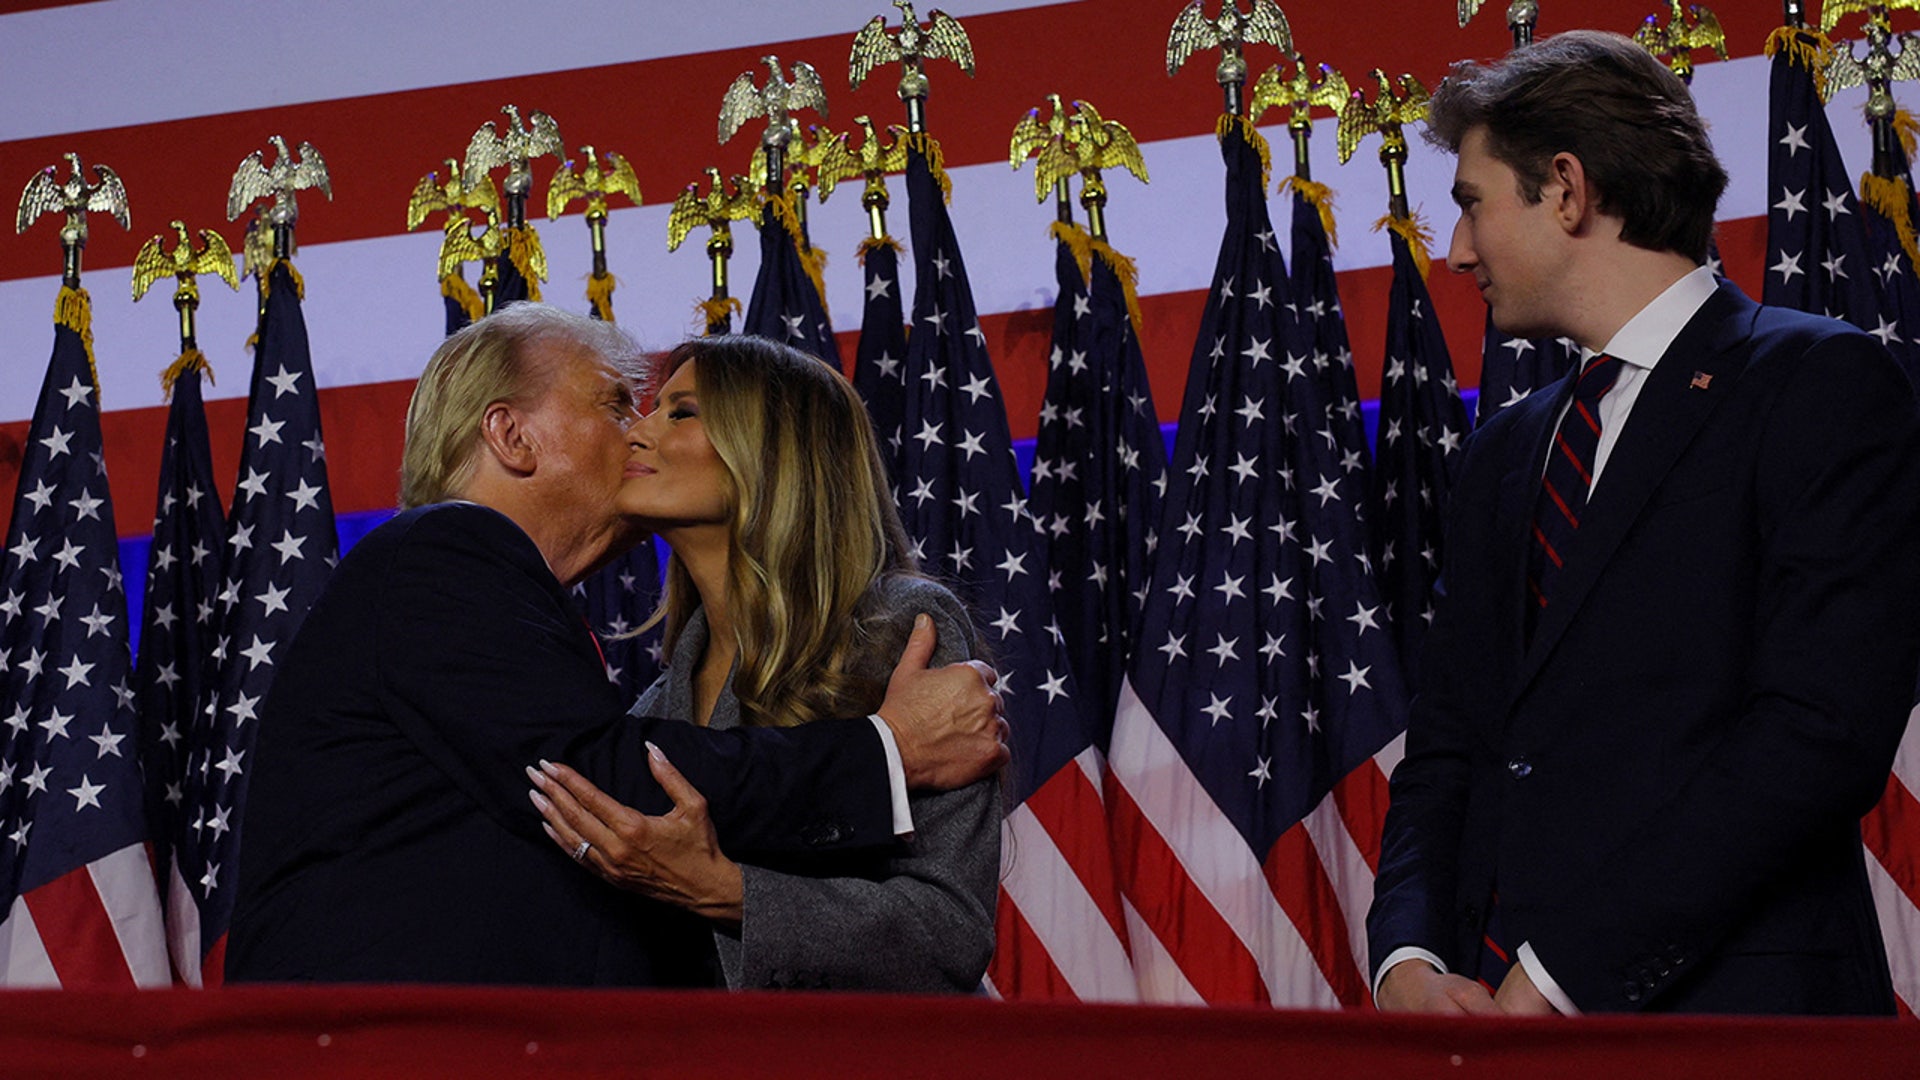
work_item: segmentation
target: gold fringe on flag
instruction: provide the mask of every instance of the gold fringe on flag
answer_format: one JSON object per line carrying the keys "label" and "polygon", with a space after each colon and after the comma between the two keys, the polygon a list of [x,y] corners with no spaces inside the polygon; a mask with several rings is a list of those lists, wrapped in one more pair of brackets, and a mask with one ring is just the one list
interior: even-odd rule
{"label": "gold fringe on flag", "polygon": [[858,247],[856,259],[859,265],[864,266],[868,253],[883,247],[890,248],[898,255],[904,254],[904,248],[899,242],[890,236],[874,237],[869,236],[861,241]]}
{"label": "gold fringe on flag", "polygon": [[725,299],[711,299],[696,301],[696,307],[704,319],[703,327],[709,327],[742,311],[742,305],[737,298],[729,297]]}
{"label": "gold fringe on flag", "polygon": [[943,201],[950,206],[951,200],[951,185],[950,180],[944,168],[944,158],[938,141],[925,132],[907,133],[904,137],[909,149],[918,149],[926,159],[932,174],[939,184],[943,194]]}
{"label": "gold fringe on flag", "polygon": [[528,300],[541,303],[542,299],[539,283],[547,279],[547,263],[543,248],[536,232],[530,227],[508,229],[508,256],[520,271],[527,284]]}
{"label": "gold fringe on flag", "polygon": [[1091,240],[1091,249],[1114,273],[1121,283],[1126,304],[1136,339],[1140,336],[1143,320],[1137,293],[1138,270],[1134,260],[1117,252],[1107,242],[1100,240]]}
{"label": "gold fringe on flag", "polygon": [[441,294],[446,298],[455,301],[466,314],[470,322],[480,320],[484,315],[484,302],[475,289],[459,274],[450,274],[441,279]]}
{"label": "gold fringe on flag", "polygon": [[1914,116],[1904,108],[1898,108],[1893,119],[1893,126],[1910,164],[1915,153],[1916,145],[1916,135],[1920,133],[1920,122],[1916,122]]}
{"label": "gold fringe on flag", "polygon": [[809,249],[802,245],[802,231],[792,193],[768,198],[767,205],[771,207],[775,218],[785,227],[801,266],[811,282],[821,303],[823,312],[827,312],[824,282],[825,252],[817,249]]}
{"label": "gold fringe on flag", "polygon": [[1860,199],[1877,211],[1893,225],[1901,245],[1912,265],[1920,267],[1920,243],[1916,242],[1915,226],[1909,211],[1911,194],[1905,177],[1884,178],[1868,172],[1861,177]]}
{"label": "gold fringe on flag", "polygon": [[587,297],[596,315],[603,321],[610,323],[616,322],[610,300],[617,286],[616,278],[610,273],[597,276],[589,276],[587,288]]}
{"label": "gold fringe on flag", "polygon": [[91,327],[92,317],[90,296],[84,288],[63,286],[58,295],[56,303],[55,324],[73,330],[81,339],[87,359],[97,405],[100,395],[100,387],[94,351]]}
{"label": "gold fringe on flag", "polygon": [[266,277],[262,283],[263,295],[268,289],[271,281],[273,268],[284,265],[288,270],[296,291],[296,296],[304,302],[305,296],[304,279],[290,259],[277,259],[270,266]]}
{"label": "gold fringe on flag", "polygon": [[1216,136],[1224,141],[1230,130],[1238,128],[1245,140],[1257,150],[1261,164],[1261,189],[1263,193],[1271,181],[1271,153],[1269,145],[1265,139],[1245,116],[1223,113],[1219,118],[1216,125]]}
{"label": "gold fringe on flag", "polygon": [[212,369],[202,352],[196,348],[186,350],[160,374],[160,378],[163,389],[163,400],[170,401],[174,386],[178,379],[190,371],[197,371],[203,374],[211,385],[215,381]]}
{"label": "gold fringe on flag", "polygon": [[1283,194],[1290,189],[1296,192],[1318,211],[1330,248],[1338,247],[1337,233],[1333,211],[1333,192],[1329,186],[1296,176],[1290,176],[1283,181],[1279,190]]}
{"label": "gold fringe on flag", "polygon": [[1826,71],[1834,53],[1833,43],[1822,33],[1813,29],[1782,26],[1773,31],[1766,41],[1764,53],[1769,59],[1784,51],[1791,63],[1807,69],[1813,77],[1817,93],[1823,102],[1827,99]]}
{"label": "gold fringe on flag", "polygon": [[1091,283],[1091,262],[1093,241],[1089,234],[1075,223],[1056,221],[1049,225],[1049,232],[1052,237],[1069,248],[1080,270],[1083,282]]}
{"label": "gold fringe on flag", "polygon": [[1407,243],[1412,259],[1424,282],[1428,279],[1430,270],[1429,246],[1433,241],[1432,231],[1416,214],[1401,218],[1391,214],[1374,222],[1373,231],[1385,229],[1401,236]]}

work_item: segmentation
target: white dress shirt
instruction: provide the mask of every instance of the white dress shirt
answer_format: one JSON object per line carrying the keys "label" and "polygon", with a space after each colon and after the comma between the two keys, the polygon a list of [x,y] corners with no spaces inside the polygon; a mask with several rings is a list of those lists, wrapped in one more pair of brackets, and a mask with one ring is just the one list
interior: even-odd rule
{"label": "white dress shirt", "polygon": [[[1712,270],[1702,265],[1677,280],[1624,324],[1601,351],[1622,361],[1615,380],[1598,404],[1598,416],[1601,427],[1588,496],[1598,486],[1602,472],[1644,384],[1682,330],[1719,287]],[[1536,957],[1530,943],[1519,944],[1515,957],[1544,997],[1563,1015],[1579,1015],[1578,1009]],[[1444,974],[1449,970],[1437,955],[1424,948],[1405,946],[1392,951],[1378,969],[1373,988],[1377,1001],[1381,980],[1397,963],[1418,958]],[[1596,353],[1583,348],[1577,365],[1582,368]],[[1556,418],[1556,427],[1571,404],[1571,399]],[[1543,476],[1548,459],[1543,456],[1539,470]]]}

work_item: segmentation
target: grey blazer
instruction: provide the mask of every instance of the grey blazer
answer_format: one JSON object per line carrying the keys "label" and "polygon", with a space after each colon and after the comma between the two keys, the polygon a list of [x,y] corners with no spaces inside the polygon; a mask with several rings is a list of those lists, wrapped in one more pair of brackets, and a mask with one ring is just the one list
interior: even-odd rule
{"label": "grey blazer", "polygon": [[[996,776],[955,792],[910,794],[914,834],[895,855],[847,862],[830,877],[744,864],[743,921],[738,931],[717,931],[714,937],[728,987],[734,989],[853,989],[894,992],[970,992],[976,990],[992,954],[1002,819],[1000,782]],[[882,630],[871,653],[854,659],[856,673],[884,681],[898,658],[918,612],[933,617],[939,640],[932,662],[937,666],[971,658],[975,639],[970,621],[959,601],[943,587],[918,577],[885,579],[869,599]],[[670,666],[636,703],[632,714],[693,720],[692,676],[706,648],[708,627],[703,611],[695,610],[676,645]],[[730,675],[714,706],[708,726],[718,729],[739,726],[741,718]]]}

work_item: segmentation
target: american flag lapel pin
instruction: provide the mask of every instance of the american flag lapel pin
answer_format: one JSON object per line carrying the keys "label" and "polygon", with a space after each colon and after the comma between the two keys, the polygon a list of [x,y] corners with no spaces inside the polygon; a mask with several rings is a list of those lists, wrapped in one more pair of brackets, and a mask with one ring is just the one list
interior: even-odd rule
{"label": "american flag lapel pin", "polygon": [[1710,388],[1714,376],[1696,369],[1689,384],[1691,389],[1706,390]]}

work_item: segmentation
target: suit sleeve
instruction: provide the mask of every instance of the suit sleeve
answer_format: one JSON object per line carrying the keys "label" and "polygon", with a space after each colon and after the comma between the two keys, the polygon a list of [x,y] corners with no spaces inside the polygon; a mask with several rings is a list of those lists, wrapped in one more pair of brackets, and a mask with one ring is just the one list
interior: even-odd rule
{"label": "suit sleeve", "polygon": [[[995,901],[1000,859],[1001,790],[996,776],[954,792],[912,796],[915,833],[905,854],[877,861],[864,871],[820,877],[745,864],[743,918],[738,936],[716,935],[729,987],[737,989],[789,987],[853,988],[897,992],[970,992],[978,986],[993,950]],[[941,588],[926,586],[911,590],[911,601],[894,607],[902,640],[914,614],[923,608],[934,617],[939,642],[932,663],[938,666],[970,658],[971,625],[956,599]]]}
{"label": "suit sleeve", "polygon": [[1459,970],[1462,958],[1454,956],[1456,886],[1471,775],[1472,720],[1459,679],[1482,663],[1465,628],[1486,615],[1470,591],[1452,588],[1473,575],[1455,575],[1457,564],[1490,547],[1484,526],[1494,518],[1494,499],[1514,424],[1479,431],[1469,442],[1461,482],[1449,500],[1446,551],[1460,555],[1435,584],[1436,613],[1421,656],[1422,687],[1410,706],[1404,757],[1390,777],[1390,805],[1383,829],[1381,854],[1367,926],[1373,980],[1377,985],[1380,963],[1398,948],[1420,948],[1441,958],[1451,970]]}
{"label": "suit sleeve", "polygon": [[797,729],[719,731],[649,718],[628,719],[594,652],[585,624],[575,621],[535,551],[506,519],[478,507],[439,510],[420,518],[392,556],[388,596],[377,629],[383,687],[396,721],[431,760],[509,829],[537,837],[541,821],[528,802],[525,768],[543,758],[567,762],[615,797],[649,814],[666,813],[672,806],[647,767],[645,743],[652,740],[708,799],[716,829],[729,852],[794,855],[889,847],[894,843],[886,768],[878,736],[866,719],[824,722]]}
{"label": "suit sleeve", "polygon": [[1529,936],[1538,959],[1582,1010],[1642,1008],[1700,961],[1774,882],[1788,879],[1820,845],[1849,834],[1881,795],[1912,701],[1920,636],[1920,423],[1911,387],[1881,349],[1861,334],[1830,337],[1814,347],[1769,408],[1754,467],[1761,544],[1751,685],[1742,712],[1714,756],[1605,861],[1595,878],[1574,889],[1568,918]]}

